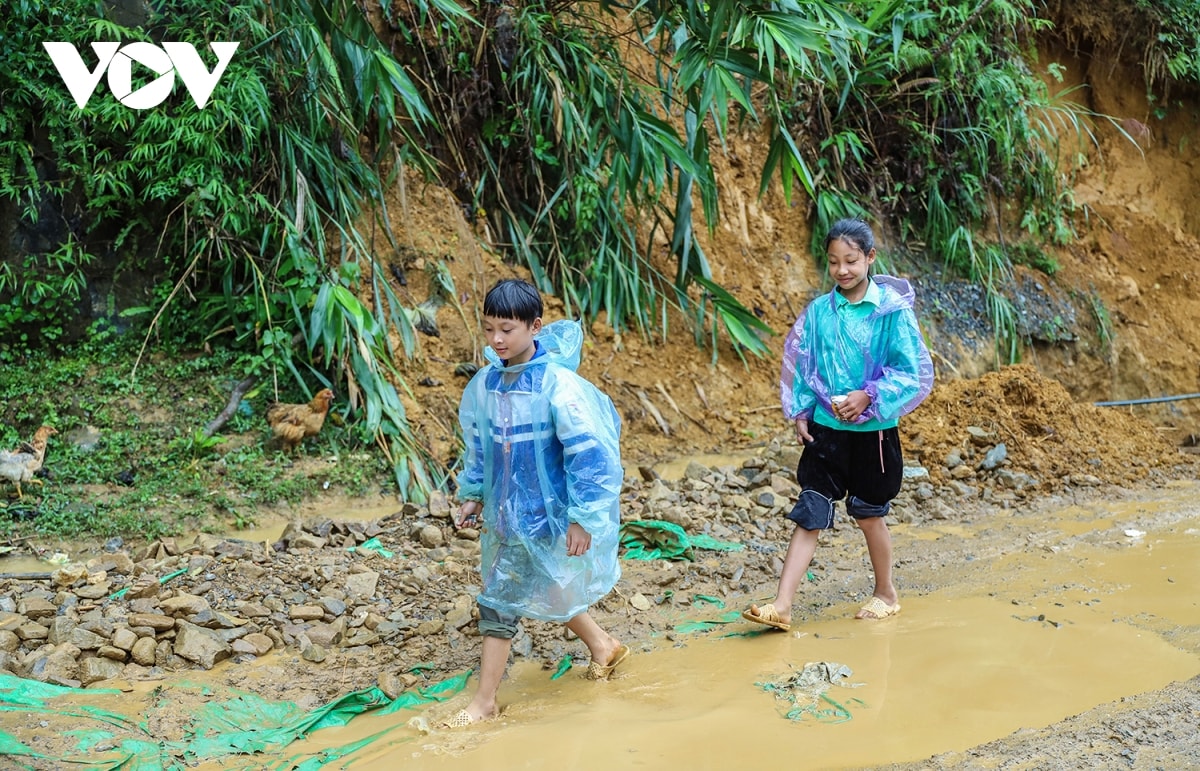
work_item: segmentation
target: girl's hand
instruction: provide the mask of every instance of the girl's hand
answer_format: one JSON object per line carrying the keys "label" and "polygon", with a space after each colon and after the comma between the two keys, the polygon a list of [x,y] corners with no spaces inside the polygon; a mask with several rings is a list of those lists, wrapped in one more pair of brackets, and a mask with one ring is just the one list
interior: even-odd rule
{"label": "girl's hand", "polygon": [[461,505],[454,519],[454,524],[457,529],[469,526],[474,527],[478,525],[479,517],[483,508],[481,501],[468,500]]}
{"label": "girl's hand", "polygon": [[580,556],[586,553],[590,548],[592,536],[578,523],[570,523],[566,535],[567,556]]}
{"label": "girl's hand", "polygon": [[854,423],[871,404],[870,398],[866,391],[860,389],[848,392],[845,400],[834,406],[834,414],[840,420],[850,423]]}
{"label": "girl's hand", "polygon": [[808,427],[808,421],[804,418],[797,417],[795,421],[796,436],[799,443],[803,445],[807,442],[812,442],[813,438],[809,432]]}

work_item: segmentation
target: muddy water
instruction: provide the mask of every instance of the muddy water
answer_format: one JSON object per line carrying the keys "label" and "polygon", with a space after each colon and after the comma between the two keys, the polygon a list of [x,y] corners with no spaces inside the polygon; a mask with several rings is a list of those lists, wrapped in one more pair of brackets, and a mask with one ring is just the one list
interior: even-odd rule
{"label": "muddy water", "polygon": [[[436,729],[436,721],[463,705],[466,695],[421,713],[358,717],[346,728],[325,729],[288,748],[288,755],[309,753],[378,735],[377,739],[332,767],[368,771],[406,767],[455,770],[481,767],[543,769],[624,767],[716,769],[774,765],[784,759],[822,768],[852,768],[919,759],[984,743],[1024,727],[1039,728],[1123,696],[1146,692],[1200,673],[1200,654],[1173,646],[1159,631],[1200,625],[1200,613],[1193,590],[1200,580],[1200,520],[1113,528],[1113,523],[1147,519],[1144,505],[1126,510],[1062,512],[1062,518],[1006,521],[1004,527],[1030,535],[987,567],[991,579],[905,599],[901,616],[869,624],[834,613],[791,634],[720,635],[750,630],[739,622],[707,635],[682,635],[675,645],[660,639],[637,651],[611,683],[591,683],[571,674],[556,681],[535,665],[515,665],[500,691],[505,713],[495,721],[456,731]],[[784,681],[812,661],[848,666],[852,673],[794,721],[783,716],[797,703],[778,700],[758,684]],[[954,526],[897,532],[898,553],[906,538],[959,537],[970,529]],[[1083,538],[1053,542],[1052,533]],[[435,727],[429,734],[419,730],[421,721]]]}

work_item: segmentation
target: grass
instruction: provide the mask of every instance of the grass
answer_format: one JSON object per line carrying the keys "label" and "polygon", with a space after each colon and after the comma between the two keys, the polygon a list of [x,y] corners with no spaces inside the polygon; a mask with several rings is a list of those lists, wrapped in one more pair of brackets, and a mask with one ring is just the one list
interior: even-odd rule
{"label": "grass", "polygon": [[[48,443],[42,485],[23,485],[25,497],[17,501],[14,489],[5,483],[0,498],[0,539],[34,536],[158,537],[248,527],[265,507],[294,504],[331,491],[359,497],[393,486],[388,465],[354,423],[345,421],[336,404],[320,435],[309,439],[290,457],[267,447],[270,432],[263,416],[272,394],[266,387],[249,393],[234,417],[210,440],[201,431],[224,407],[232,386],[241,376],[238,355],[223,351],[199,355],[192,352],[161,352],[139,366],[137,381],[130,380],[137,345],[120,339],[79,345],[56,357],[34,352],[0,367],[0,392],[9,396],[0,407],[0,448],[13,449],[45,422],[61,432]],[[301,393],[280,393],[282,401],[307,401]]]}

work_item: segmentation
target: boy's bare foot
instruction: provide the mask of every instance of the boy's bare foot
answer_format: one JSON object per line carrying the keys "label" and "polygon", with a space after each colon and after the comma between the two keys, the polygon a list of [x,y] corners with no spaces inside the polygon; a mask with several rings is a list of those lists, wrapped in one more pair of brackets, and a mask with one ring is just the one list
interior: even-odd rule
{"label": "boy's bare foot", "polygon": [[628,647],[614,640],[616,646],[603,661],[593,658],[590,663],[586,675],[587,679],[596,680],[606,680],[616,668],[620,664],[628,657],[631,651]]}

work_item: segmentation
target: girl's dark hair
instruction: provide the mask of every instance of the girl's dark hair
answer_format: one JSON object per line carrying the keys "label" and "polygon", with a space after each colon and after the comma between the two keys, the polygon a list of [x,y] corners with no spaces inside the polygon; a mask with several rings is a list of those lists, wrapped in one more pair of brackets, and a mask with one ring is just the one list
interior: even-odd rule
{"label": "girl's dark hair", "polygon": [[497,318],[518,320],[530,324],[543,315],[543,302],[537,289],[528,282],[517,279],[506,279],[498,282],[490,289],[485,297],[483,309],[484,315]]}
{"label": "girl's dark hair", "polygon": [[871,249],[875,248],[875,241],[872,229],[863,220],[854,218],[843,218],[833,224],[825,240],[826,251],[832,241],[840,239],[852,243],[862,251],[864,255],[869,253]]}

